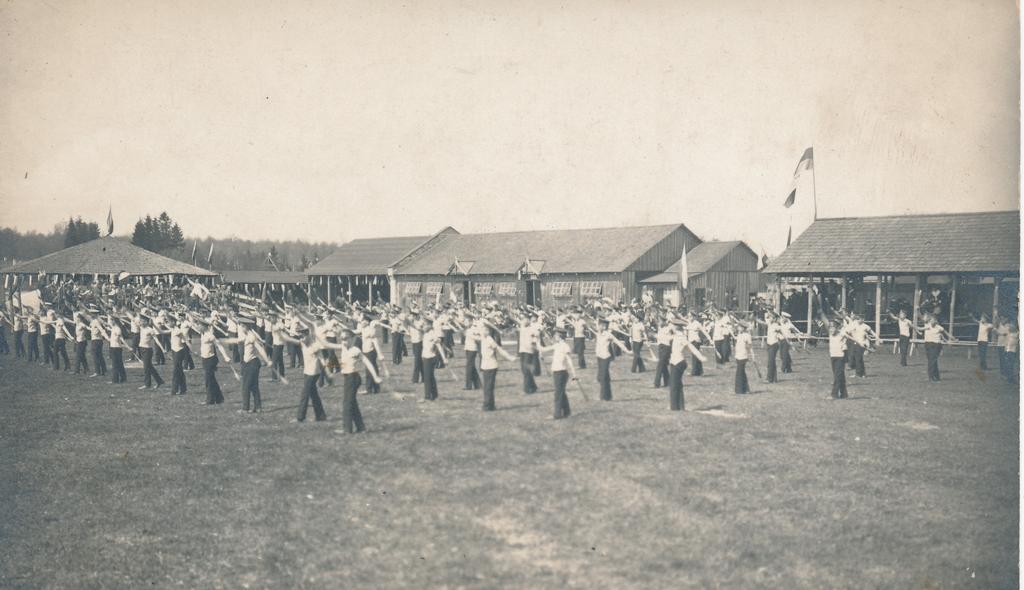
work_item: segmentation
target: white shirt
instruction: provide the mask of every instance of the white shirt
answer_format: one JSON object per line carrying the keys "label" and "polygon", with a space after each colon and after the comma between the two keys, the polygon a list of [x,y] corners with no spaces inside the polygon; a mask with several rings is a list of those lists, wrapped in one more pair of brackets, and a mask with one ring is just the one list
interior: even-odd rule
{"label": "white shirt", "polygon": [[75,327],[75,336],[76,342],[83,342],[87,339],[87,335],[88,326],[83,322],[76,322]]}
{"label": "white shirt", "polygon": [[465,351],[472,352],[479,350],[480,341],[482,340],[483,336],[481,328],[477,325],[473,325],[465,331]]}
{"label": "white shirt", "polygon": [[586,323],[584,319],[580,318],[574,321],[573,324],[574,338],[581,339],[585,339],[586,329]]}
{"label": "white shirt", "polygon": [[254,330],[247,330],[243,343],[244,348],[243,357],[243,362],[249,362],[258,358],[257,348],[260,346],[257,335]]}
{"label": "white shirt", "polygon": [[490,335],[486,335],[480,342],[481,370],[498,369],[496,354],[497,355],[498,344]]}
{"label": "white shirt", "polygon": [[941,343],[942,341],[941,335],[943,331],[942,327],[938,325],[933,326],[935,327],[926,327],[924,330],[924,341],[934,343]]}
{"label": "white shirt", "polygon": [[689,342],[696,343],[700,341],[701,337],[701,329],[702,327],[700,323],[696,321],[691,321],[686,328]]}
{"label": "white shirt", "polygon": [[117,323],[112,323],[108,336],[108,340],[109,348],[120,348],[123,346],[122,331],[120,327]]}
{"label": "white shirt", "polygon": [[553,373],[559,371],[567,371],[567,364],[570,362],[569,357],[573,351],[567,342],[563,341],[555,342],[552,346],[551,372]]}
{"label": "white shirt", "polygon": [[176,352],[181,350],[185,347],[187,339],[188,331],[187,325],[181,325],[170,328],[170,346],[171,350]]}
{"label": "white shirt", "polygon": [[94,318],[90,323],[89,327],[91,340],[96,341],[100,341],[103,339],[102,332],[102,324],[98,318]]}
{"label": "white shirt", "polygon": [[781,338],[781,325],[773,321],[767,324],[767,332],[766,341],[769,346],[777,344]]}
{"label": "white shirt", "polygon": [[685,361],[685,352],[688,344],[688,340],[684,331],[679,332],[674,334],[671,343],[671,353],[669,361],[669,365],[676,365],[684,361]]}
{"label": "white shirt", "polygon": [[421,354],[421,358],[425,359],[434,358],[436,355],[436,349],[443,336],[440,330],[434,330],[432,329],[424,334],[423,333],[422,340],[423,346]]}
{"label": "white shirt", "polygon": [[534,352],[537,338],[537,328],[533,325],[525,326],[519,328],[518,352],[531,354]]}
{"label": "white shirt", "polygon": [[338,356],[342,374],[348,374],[357,373],[359,369],[360,360],[362,356],[362,351],[358,348],[354,346],[350,346],[346,350],[340,351]]}
{"label": "white shirt", "polygon": [[673,330],[671,326],[666,325],[662,327],[658,330],[656,338],[659,345],[668,346],[672,345],[673,337]]}
{"label": "white shirt", "polygon": [[901,318],[903,319],[898,319],[899,331],[900,336],[905,337],[911,337],[911,332],[912,320],[905,318]]}
{"label": "white shirt", "polygon": [[725,339],[729,332],[729,321],[727,316],[722,316],[713,323],[713,340],[717,341],[721,341]]}
{"label": "white shirt", "polygon": [[216,338],[212,329],[203,332],[200,337],[200,354],[201,358],[210,358],[216,356]]}
{"label": "white shirt", "polygon": [[840,358],[845,356],[845,352],[847,348],[845,336],[845,331],[841,331],[836,334],[830,334],[829,339],[829,353],[831,358]]}
{"label": "white shirt", "polygon": [[749,356],[749,351],[752,343],[752,339],[749,332],[741,332],[736,338],[734,349],[734,358],[737,360],[748,360]]}
{"label": "white shirt", "polygon": [[[58,317],[54,322],[48,329],[52,329],[56,339],[66,339],[65,328],[65,322],[62,318]],[[46,325],[47,324],[43,324],[45,329]],[[45,330],[43,333],[46,334]]]}
{"label": "white shirt", "polygon": [[362,340],[361,347],[361,351],[365,354],[375,351],[374,345],[374,341],[376,337],[376,327],[373,323],[367,325],[360,330],[360,335]]}
{"label": "white shirt", "polygon": [[1014,353],[1018,352],[1019,338],[1019,332],[1015,331],[1009,331],[1007,335],[1005,347],[1005,352]]}
{"label": "white shirt", "polygon": [[636,322],[631,325],[630,330],[630,336],[632,342],[645,342],[645,331],[644,326],[641,322]]}
{"label": "white shirt", "polygon": [[606,330],[602,332],[598,332],[595,341],[595,350],[597,358],[604,359],[611,357],[611,349],[613,336],[611,335],[610,331]]}
{"label": "white shirt", "polygon": [[156,334],[156,330],[149,326],[144,327],[140,327],[139,336],[139,348],[152,348],[154,339]]}
{"label": "white shirt", "polygon": [[324,349],[319,341],[314,340],[313,344],[306,344],[304,340],[300,345],[303,359],[303,374],[307,376],[314,376],[319,375],[321,368],[320,364],[321,362],[320,352]]}
{"label": "white shirt", "polygon": [[992,328],[992,324],[987,322],[980,322],[979,325],[977,339],[978,342],[988,342],[990,332]]}

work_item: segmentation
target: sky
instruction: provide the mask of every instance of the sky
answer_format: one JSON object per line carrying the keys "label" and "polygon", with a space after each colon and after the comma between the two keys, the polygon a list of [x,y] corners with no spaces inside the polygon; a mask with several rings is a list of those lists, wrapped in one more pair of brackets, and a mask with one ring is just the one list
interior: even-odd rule
{"label": "sky", "polygon": [[[102,222],[112,207],[117,234],[129,233],[138,217],[166,210],[190,236],[343,241],[359,237],[430,235],[447,226],[469,232],[683,223],[705,239],[742,239],[774,256],[783,249],[790,225],[797,236],[817,214],[822,217],[1017,209],[1020,144],[1018,7],[1012,2],[927,0],[822,2],[809,0],[539,1],[336,2],[279,0],[274,2],[10,0],[0,5],[0,226],[46,231],[71,214]],[[815,149],[815,174],[801,177],[795,207],[782,208],[798,159],[809,145]]]}

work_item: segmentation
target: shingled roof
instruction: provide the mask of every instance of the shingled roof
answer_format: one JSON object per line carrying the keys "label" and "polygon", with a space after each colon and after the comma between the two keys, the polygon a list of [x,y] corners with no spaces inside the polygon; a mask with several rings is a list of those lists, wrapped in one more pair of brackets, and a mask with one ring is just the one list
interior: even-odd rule
{"label": "shingled roof", "polygon": [[593,273],[622,272],[670,234],[683,226],[679,224],[615,228],[506,232],[481,234],[457,234],[445,236],[433,246],[399,265],[395,275],[442,275],[447,273],[457,258],[469,275],[498,274],[515,274],[527,258],[536,262],[536,270],[544,274],[559,273]]}
{"label": "shingled roof", "polygon": [[244,271],[224,271],[221,273],[222,281],[228,284],[260,284],[264,283],[273,284],[303,284],[307,282],[307,278],[304,272],[280,271],[266,270]]}
{"label": "shingled roof", "polygon": [[395,266],[399,261],[430,238],[432,236],[416,236],[412,237],[399,237],[360,239],[353,240],[343,245],[328,256],[305,271],[306,276],[333,275],[377,275],[386,274],[388,268]]}
{"label": "shingled roof", "polygon": [[[747,247],[742,241],[711,241],[701,243],[687,253],[687,259],[688,277],[693,277],[707,272],[734,249],[738,247]],[[661,273],[640,281],[642,283],[677,283],[681,263],[678,261]],[[756,267],[750,270],[755,271]]]}
{"label": "shingled roof", "polygon": [[154,253],[132,244],[128,240],[107,236],[69,247],[59,251],[0,270],[0,273],[14,273],[35,274],[41,272],[52,274],[117,274],[124,272],[139,276],[163,275],[216,276],[216,273]]}
{"label": "shingled roof", "polygon": [[768,273],[797,275],[815,273],[888,273],[1019,272],[1020,220],[1018,211],[997,212],[818,219],[764,270]]}

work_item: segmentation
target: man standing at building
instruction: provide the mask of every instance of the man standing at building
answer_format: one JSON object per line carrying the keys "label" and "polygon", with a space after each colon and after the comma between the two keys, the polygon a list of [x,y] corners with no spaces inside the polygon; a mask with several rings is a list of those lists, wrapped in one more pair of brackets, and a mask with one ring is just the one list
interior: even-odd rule
{"label": "man standing at building", "polygon": [[479,374],[476,367],[476,360],[478,355],[480,344],[484,336],[484,329],[482,319],[474,319],[464,333],[464,346],[466,363],[465,372],[465,390],[475,390],[480,388],[481,384]]}
{"label": "man standing at building", "polygon": [[978,324],[977,343],[979,367],[983,371],[988,369],[987,362],[987,355],[990,337],[994,325],[990,322],[985,314],[981,314],[977,319]]}
{"label": "man standing at building", "polygon": [[907,359],[913,327],[913,322],[907,318],[906,311],[901,309],[898,316],[894,316],[890,312],[889,316],[897,322],[899,333],[898,347],[900,356],[900,366],[907,366]]}
{"label": "man standing at building", "polygon": [[586,368],[585,353],[587,324],[582,314],[578,309],[572,315],[573,337],[573,350],[577,357],[577,367],[581,369]]}
{"label": "man standing at building", "polygon": [[644,324],[635,314],[631,319],[630,328],[630,342],[633,354],[633,359],[631,369],[631,373],[640,373],[645,372],[645,366],[642,354],[643,347],[646,340],[646,332]]}
{"label": "man standing at building", "polygon": [[660,321],[660,325],[656,337],[656,342],[658,346],[658,352],[657,356],[658,360],[655,372],[654,388],[658,388],[669,385],[670,376],[669,366],[669,362],[672,350],[672,345],[674,334],[674,330],[668,319],[663,317]]}

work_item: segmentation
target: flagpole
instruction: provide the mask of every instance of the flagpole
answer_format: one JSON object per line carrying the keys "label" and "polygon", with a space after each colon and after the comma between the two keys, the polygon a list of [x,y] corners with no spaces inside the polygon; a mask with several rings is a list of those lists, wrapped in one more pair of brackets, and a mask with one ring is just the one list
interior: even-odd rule
{"label": "flagpole", "polygon": [[812,172],[812,186],[814,217],[813,221],[817,221],[817,213],[816,190],[816,171],[817,163],[813,161],[813,145],[811,146],[812,154],[812,161],[813,165]]}

